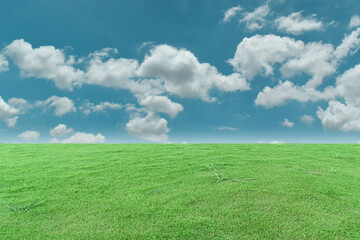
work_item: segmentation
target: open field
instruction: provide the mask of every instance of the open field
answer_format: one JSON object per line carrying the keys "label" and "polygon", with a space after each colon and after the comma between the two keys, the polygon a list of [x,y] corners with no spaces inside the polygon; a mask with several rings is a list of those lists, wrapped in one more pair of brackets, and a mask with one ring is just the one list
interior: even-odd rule
{"label": "open field", "polygon": [[67,145],[47,144],[43,145],[1,144],[0,152],[0,239],[225,239],[360,239],[360,144],[347,145],[257,144],[171,144]]}

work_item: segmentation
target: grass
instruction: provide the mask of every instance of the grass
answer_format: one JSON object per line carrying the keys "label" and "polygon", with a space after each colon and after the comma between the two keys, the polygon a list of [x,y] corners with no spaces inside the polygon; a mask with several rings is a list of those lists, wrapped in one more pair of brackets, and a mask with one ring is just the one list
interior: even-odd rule
{"label": "grass", "polygon": [[0,149],[0,239],[210,239],[360,239],[360,145],[318,145],[284,144],[275,145],[263,144],[195,144],[73,145],[50,144],[46,145],[1,144]]}

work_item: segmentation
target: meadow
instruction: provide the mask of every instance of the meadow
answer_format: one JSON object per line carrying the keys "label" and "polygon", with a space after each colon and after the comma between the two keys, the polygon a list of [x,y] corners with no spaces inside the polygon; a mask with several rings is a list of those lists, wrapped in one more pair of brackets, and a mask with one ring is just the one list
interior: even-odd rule
{"label": "meadow", "polygon": [[0,239],[199,239],[360,239],[360,144],[99,144],[0,144]]}

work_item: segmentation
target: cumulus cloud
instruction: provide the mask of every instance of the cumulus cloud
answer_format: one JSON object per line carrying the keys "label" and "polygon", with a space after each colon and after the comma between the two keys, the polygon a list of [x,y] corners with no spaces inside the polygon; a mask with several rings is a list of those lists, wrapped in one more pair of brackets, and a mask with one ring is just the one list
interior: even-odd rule
{"label": "cumulus cloud", "polygon": [[55,109],[55,115],[58,116],[62,116],[68,113],[76,111],[73,101],[66,97],[63,97],[53,96],[43,101],[37,101],[37,103],[35,105],[39,107],[43,107],[46,109],[50,107],[54,107]]}
{"label": "cumulus cloud", "polygon": [[352,17],[349,24],[349,28],[353,28],[358,27],[360,26],[360,16],[356,15],[352,16]]}
{"label": "cumulus cloud", "polygon": [[4,121],[7,125],[9,127],[14,127],[18,119],[18,116],[16,115],[20,114],[20,110],[12,106],[4,101],[0,95],[0,120]]}
{"label": "cumulus cloud", "polygon": [[340,101],[334,100],[329,101],[328,106],[325,110],[318,108],[317,115],[325,129],[332,129],[344,131],[360,131],[360,98],[359,94],[360,88],[360,84],[358,80],[360,79],[360,64],[346,71],[336,79],[336,89],[338,93],[338,96],[344,99],[345,103],[341,103]]}
{"label": "cumulus cloud", "polygon": [[360,76],[360,64],[359,64],[354,67],[349,69],[342,74],[342,75],[337,78],[336,83],[336,87],[338,91],[340,96],[344,97],[345,101],[350,104],[360,106],[360,80],[359,82]]}
{"label": "cumulus cloud", "polygon": [[289,121],[286,117],[282,123],[281,122],[282,126],[286,127],[291,128],[294,126],[294,122]]}
{"label": "cumulus cloud", "polygon": [[99,104],[95,104],[90,102],[86,102],[84,106],[79,107],[80,110],[84,112],[83,113],[87,115],[93,112],[106,112],[107,109],[113,110],[117,110],[122,108],[122,105],[118,103],[110,102],[100,102]]}
{"label": "cumulus cloud", "polygon": [[132,89],[136,83],[130,79],[135,76],[135,72],[138,67],[138,61],[133,59],[118,58],[120,59],[111,58],[105,61],[103,58],[109,56],[109,51],[99,51],[101,52],[96,52],[91,55],[91,59],[85,75],[87,85],[88,84],[98,85],[111,88]]}
{"label": "cumulus cloud", "polygon": [[96,135],[89,133],[80,132],[76,132],[75,134],[66,139],[64,139],[60,141],[56,138],[52,139],[51,142],[52,143],[88,143],[86,144],[93,143],[104,143],[106,140],[106,138],[102,135],[99,133]]}
{"label": "cumulus cloud", "polygon": [[9,70],[8,66],[9,64],[7,60],[4,55],[0,54],[0,72],[4,72]]}
{"label": "cumulus cloud", "polygon": [[18,135],[19,138],[25,140],[37,140],[39,138],[40,134],[40,133],[36,131],[32,131],[28,130],[29,131],[26,131]]}
{"label": "cumulus cloud", "polygon": [[126,129],[130,135],[146,140],[160,142],[166,142],[168,138],[166,134],[170,131],[169,130],[167,126],[167,120],[163,118],[161,118],[155,114],[150,112],[144,117],[135,117],[131,119],[130,120],[126,125]]}
{"label": "cumulus cloud", "polygon": [[[329,100],[339,96],[348,99],[350,98],[360,103],[360,99],[356,98],[357,93],[355,89],[359,89],[355,80],[359,75],[360,67],[355,67],[347,71],[340,77],[337,80],[336,86],[332,87],[330,86],[321,92],[315,89],[322,84],[325,77],[330,76],[336,72],[339,61],[350,53],[356,52],[360,45],[360,27],[344,38],[342,42],[336,49],[330,44],[324,44],[320,42],[311,42],[303,45],[295,56],[288,57],[280,68],[283,77],[289,78],[302,73],[312,76],[303,86],[297,86],[288,80],[284,82],[280,81],[278,85],[272,88],[266,86],[263,91],[259,93],[255,102],[257,105],[261,105],[267,108],[282,105],[288,101],[293,100],[301,102],[324,100]],[[239,62],[237,66],[240,71],[243,64]]]}
{"label": "cumulus cloud", "polygon": [[304,123],[310,125],[311,125],[314,120],[314,118],[312,116],[308,115],[304,115],[299,119]]}
{"label": "cumulus cloud", "polygon": [[[119,52],[113,48],[106,48],[90,53],[87,57],[76,60],[74,56],[70,56],[66,57],[63,51],[52,46],[41,46],[37,48],[33,48],[31,44],[22,39],[14,41],[5,47],[3,51],[5,55],[11,59],[18,67],[22,75],[26,77],[44,78],[52,80],[58,88],[63,89],[72,90],[76,86],[80,87],[83,84],[97,85],[112,88],[128,90],[133,93],[136,98],[142,99],[148,96],[159,96],[165,93],[174,94],[186,98],[200,98],[206,101],[212,101],[216,100],[208,95],[209,90],[215,88],[221,91],[229,92],[241,90],[250,90],[245,78],[238,73],[234,73],[227,76],[223,75],[213,66],[207,63],[200,63],[193,53],[185,49],[180,49],[167,45],[161,45],[153,47],[149,54],[146,55],[144,60],[140,65],[137,59],[115,58],[111,56]],[[81,62],[85,67],[84,71],[75,68],[74,66]]]}
{"label": "cumulus cloud", "polygon": [[307,83],[307,87],[315,87],[321,84],[324,77],[329,75],[335,73],[336,68],[332,62],[331,62],[334,50],[333,46],[330,44],[324,44],[320,42],[313,42],[306,44],[300,53],[287,61],[280,69],[280,70],[284,77],[288,78],[301,73],[305,73],[313,77]]}
{"label": "cumulus cloud", "polygon": [[215,100],[209,96],[208,93],[211,88],[216,87],[222,91],[227,91],[248,90],[249,88],[245,78],[242,77],[238,74],[233,74],[229,76],[225,76],[219,73],[216,68],[207,63],[199,63],[198,59],[190,51],[183,49],[178,49],[168,45],[158,45],[150,51],[150,55],[146,55],[144,60],[137,71],[137,75],[141,77],[148,77],[160,78],[164,83],[164,89],[168,92],[182,97],[191,98],[200,98],[206,101]]}
{"label": "cumulus cloud", "polygon": [[74,86],[81,86],[84,73],[80,70],[78,70],[73,67],[75,57],[71,56],[67,60],[62,50],[57,49],[53,46],[42,46],[38,48],[33,48],[31,44],[21,39],[18,40],[15,40],[10,44],[4,48],[4,54],[10,58],[20,70],[22,75],[25,77],[45,78],[53,81],[58,88],[63,89],[72,90]]}
{"label": "cumulus cloud", "polygon": [[25,113],[28,110],[32,108],[32,105],[26,100],[22,98],[11,98],[8,100],[8,104],[15,108],[19,109],[21,113]]}
{"label": "cumulus cloud", "polygon": [[59,124],[59,125],[55,127],[49,131],[50,135],[56,137],[61,137],[67,134],[70,134],[74,132],[75,131],[71,128],[68,128],[67,125],[61,124]]}
{"label": "cumulus cloud", "polygon": [[274,72],[273,65],[277,63],[282,63],[290,57],[297,56],[304,48],[304,43],[288,37],[281,37],[272,34],[268,35],[258,35],[248,38],[244,38],[238,46],[233,58],[227,61],[234,67],[234,70],[239,72],[243,75],[250,79],[256,75],[263,72],[267,75],[272,75]]}
{"label": "cumulus cloud", "polygon": [[318,108],[317,115],[325,129],[332,129],[344,131],[360,131],[360,107],[355,106],[350,104],[344,104],[338,101],[333,100],[329,102],[328,108],[324,110],[322,108]]}
{"label": "cumulus cloud", "polygon": [[266,23],[266,21],[265,17],[270,13],[270,9],[267,3],[264,5],[260,6],[257,8],[252,12],[247,12],[244,14],[244,18],[240,20],[240,23],[244,22],[246,23],[246,27],[250,30],[255,30],[260,29],[264,27]]}
{"label": "cumulus cloud", "polygon": [[160,112],[168,114],[170,117],[174,118],[180,112],[184,109],[182,105],[178,103],[172,102],[168,97],[164,96],[148,96],[139,100],[139,104],[146,107],[149,111],[156,112]]}
{"label": "cumulus cloud", "polygon": [[237,7],[233,7],[229,9],[224,13],[224,17],[222,21],[223,22],[229,22],[231,18],[233,18],[236,14],[242,10],[243,9],[239,6],[235,6]]}
{"label": "cumulus cloud", "polygon": [[267,86],[258,94],[254,104],[262,106],[266,108],[271,108],[275,106],[279,106],[285,104],[287,101],[294,100],[301,102],[315,101],[322,100],[326,100],[334,98],[337,94],[337,90],[332,87],[328,87],[322,92],[316,90],[316,89],[308,87],[303,87],[297,86],[293,83],[289,81],[284,82],[280,81],[278,85],[272,88]]}
{"label": "cumulus cloud", "polygon": [[316,30],[320,30],[321,29],[323,25],[321,21],[318,21],[313,17],[317,15],[314,15],[310,17],[304,17],[301,15],[302,11],[298,12],[295,12],[286,17],[284,16],[279,18],[275,20],[275,23],[280,31],[282,31],[296,35],[298,35],[306,31]]}
{"label": "cumulus cloud", "polygon": [[219,129],[217,130],[226,131],[237,131],[237,128],[230,127],[226,126],[222,126],[217,128]]}
{"label": "cumulus cloud", "polygon": [[245,78],[238,73],[234,73],[228,76],[225,76],[219,73],[216,68],[207,63],[200,63],[193,53],[185,49],[180,49],[167,45],[159,45],[152,48],[149,54],[146,55],[144,61],[139,65],[138,61],[134,59],[115,58],[105,59],[110,56],[111,50],[103,50],[90,55],[89,63],[85,75],[85,83],[99,85],[106,87],[125,89],[131,91],[139,99],[148,96],[160,95],[166,92],[171,94],[175,94],[181,97],[188,98],[200,98],[206,101],[211,101],[215,100],[208,95],[209,89],[216,88],[222,91],[227,91],[248,90],[249,88]]}

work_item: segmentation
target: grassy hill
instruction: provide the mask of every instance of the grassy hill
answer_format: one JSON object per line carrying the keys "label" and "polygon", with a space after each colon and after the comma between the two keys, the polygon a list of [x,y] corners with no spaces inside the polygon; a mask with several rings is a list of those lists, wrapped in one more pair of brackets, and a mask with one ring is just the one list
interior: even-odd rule
{"label": "grassy hill", "polygon": [[360,239],[360,145],[244,144],[135,144],[105,145],[1,144],[0,149],[0,239],[226,239]]}

